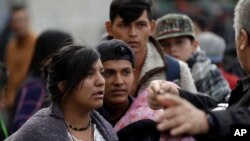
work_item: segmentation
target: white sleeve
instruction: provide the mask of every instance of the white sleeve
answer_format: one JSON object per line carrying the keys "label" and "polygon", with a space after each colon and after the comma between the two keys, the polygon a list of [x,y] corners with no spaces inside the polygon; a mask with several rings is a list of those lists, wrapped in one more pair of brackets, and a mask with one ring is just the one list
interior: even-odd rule
{"label": "white sleeve", "polygon": [[193,79],[192,76],[190,69],[185,62],[178,60],[178,61],[180,65],[180,85],[181,89],[194,93],[197,93],[197,90]]}

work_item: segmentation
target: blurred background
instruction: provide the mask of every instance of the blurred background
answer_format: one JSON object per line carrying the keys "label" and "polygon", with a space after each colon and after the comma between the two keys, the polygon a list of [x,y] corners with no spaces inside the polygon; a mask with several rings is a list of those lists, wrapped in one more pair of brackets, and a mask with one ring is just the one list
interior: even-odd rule
{"label": "blurred background", "polygon": [[[105,32],[104,23],[108,19],[109,15],[109,5],[112,0],[43,0],[0,0],[0,31],[3,31],[3,29],[8,22],[9,18],[9,9],[13,4],[22,3],[26,3],[31,17],[31,26],[34,31],[38,34],[42,31],[48,28],[53,28],[62,29],[68,31],[74,35],[75,37],[85,41],[91,45],[95,45],[98,40],[100,39],[100,35]],[[154,18],[161,16],[169,12],[194,13],[201,15],[206,15],[210,29],[214,31],[225,38],[227,42],[231,42],[233,38],[232,22],[233,10],[235,4],[238,0],[153,0],[154,3],[153,8]]]}
{"label": "blurred background", "polygon": [[[5,45],[1,45],[2,44],[6,44],[1,40],[7,41],[5,33],[8,35],[10,16],[10,7],[17,4],[23,3],[27,6],[30,17],[31,29],[38,35],[43,31],[50,28],[63,30],[72,34],[76,41],[83,42],[88,45],[95,46],[101,39],[106,30],[104,24],[109,18],[109,6],[112,0],[0,0],[0,34],[1,38],[0,41],[0,61],[3,61],[4,51]],[[239,76],[244,76],[244,74],[239,66],[236,56],[234,39],[233,18],[233,10],[237,0],[153,0],[153,17],[155,19],[169,12],[185,13],[189,15],[195,15],[203,18],[203,23],[207,31],[210,31],[224,38],[226,45],[225,56],[223,60],[223,64],[226,70],[235,73]],[[236,70],[231,66],[238,66]],[[227,62],[231,62],[228,65]]]}
{"label": "blurred background", "polygon": [[14,4],[21,3],[26,3],[31,17],[31,26],[34,31],[38,34],[46,29],[50,28],[61,29],[69,32],[73,34],[75,38],[82,40],[91,45],[93,45],[99,40],[101,32],[104,32],[104,22],[108,19],[108,15],[109,5],[112,0],[0,0],[0,31],[2,31],[9,18],[9,7]]}
{"label": "blurred background", "polygon": [[[10,18],[10,6],[20,3],[25,3],[28,9],[30,16],[31,29],[38,35],[43,31],[49,28],[64,30],[72,34],[75,39],[88,45],[93,46],[97,44],[101,40],[101,36],[105,33],[105,21],[109,19],[109,6],[112,0],[0,0],[0,42],[8,39],[5,39],[6,33],[8,36],[8,25]],[[189,15],[196,14],[194,15],[202,17],[206,20],[204,21],[206,30],[211,31],[224,38],[226,45],[225,55],[224,60],[225,68],[230,71],[240,76],[244,76],[244,73],[240,70],[234,70],[232,66],[227,67],[227,62],[230,62],[239,67],[239,65],[236,59],[233,24],[233,10],[237,0],[153,0],[153,17],[155,19],[169,12],[185,13]],[[0,44],[0,60],[3,61],[4,47]]]}

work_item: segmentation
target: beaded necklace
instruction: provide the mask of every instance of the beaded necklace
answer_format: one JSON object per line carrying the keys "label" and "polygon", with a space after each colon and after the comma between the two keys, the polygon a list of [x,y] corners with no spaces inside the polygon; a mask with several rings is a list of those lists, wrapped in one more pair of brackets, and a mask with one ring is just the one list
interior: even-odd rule
{"label": "beaded necklace", "polygon": [[82,131],[86,130],[90,127],[91,123],[91,118],[88,123],[85,127],[81,127],[79,128],[72,125],[65,121],[66,125],[70,128],[76,131]]}

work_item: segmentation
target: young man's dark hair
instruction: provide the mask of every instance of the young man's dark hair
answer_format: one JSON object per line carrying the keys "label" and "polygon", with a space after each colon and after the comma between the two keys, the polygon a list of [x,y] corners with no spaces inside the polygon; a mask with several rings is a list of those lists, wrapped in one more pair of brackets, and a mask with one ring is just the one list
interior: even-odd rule
{"label": "young man's dark hair", "polygon": [[151,11],[152,1],[150,0],[113,0],[110,6],[110,20],[113,22],[116,16],[120,16],[124,21],[126,23],[130,23],[134,21],[140,17],[144,10],[148,11],[147,12],[148,17],[151,21],[152,17],[152,13]]}
{"label": "young man's dark hair", "polygon": [[[171,61],[167,61],[164,53],[159,43],[155,40],[153,36],[155,29],[155,22],[152,18],[152,0],[112,0],[110,7],[110,19],[105,24],[108,35],[105,39],[119,39],[123,41],[129,45],[134,52],[136,57],[135,61],[134,82],[132,96],[136,97],[138,93],[144,89],[147,85],[150,80],[157,79],[167,79],[171,81],[175,80],[181,87],[187,90],[196,92],[196,89],[188,67],[183,62],[179,62],[176,60]],[[168,75],[166,72],[170,72],[167,66],[168,66],[169,62],[174,62],[174,67],[168,67],[173,69],[176,73]],[[184,83],[187,79],[190,83]],[[168,60],[171,57],[167,57]],[[175,75],[177,77],[171,77]],[[181,70],[177,72],[176,70]]]}

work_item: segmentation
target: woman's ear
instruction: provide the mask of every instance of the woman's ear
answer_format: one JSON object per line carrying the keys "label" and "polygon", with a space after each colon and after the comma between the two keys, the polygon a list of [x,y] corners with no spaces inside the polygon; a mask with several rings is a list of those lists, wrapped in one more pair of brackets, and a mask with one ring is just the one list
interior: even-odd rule
{"label": "woman's ear", "polygon": [[193,52],[196,51],[199,46],[199,44],[198,40],[194,39],[191,43],[192,44],[192,48]]}
{"label": "woman's ear", "polygon": [[66,81],[61,81],[57,83],[57,85],[60,91],[63,92],[64,92],[66,83]]}

